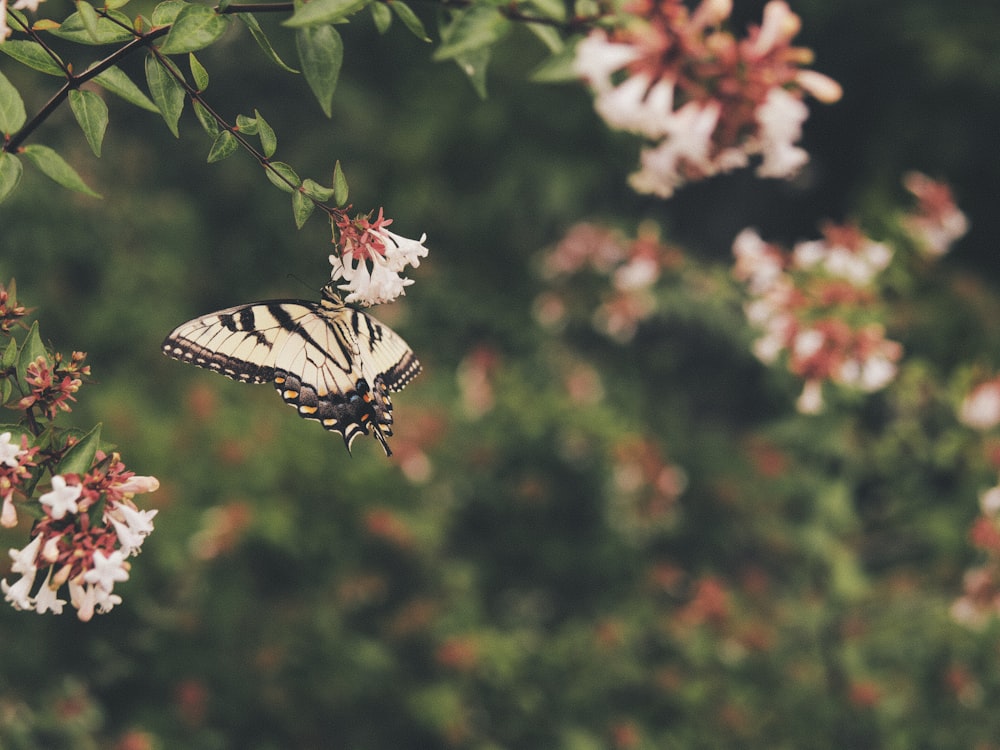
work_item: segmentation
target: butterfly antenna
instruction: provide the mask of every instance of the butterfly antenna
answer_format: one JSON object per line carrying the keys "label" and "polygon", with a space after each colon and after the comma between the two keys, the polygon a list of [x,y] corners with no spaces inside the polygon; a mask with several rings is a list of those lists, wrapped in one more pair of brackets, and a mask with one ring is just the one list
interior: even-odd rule
{"label": "butterfly antenna", "polygon": [[295,274],[289,273],[285,277],[296,281],[300,284],[306,289],[308,289],[311,293],[315,294],[318,290],[315,289],[313,285],[309,284],[308,282]]}

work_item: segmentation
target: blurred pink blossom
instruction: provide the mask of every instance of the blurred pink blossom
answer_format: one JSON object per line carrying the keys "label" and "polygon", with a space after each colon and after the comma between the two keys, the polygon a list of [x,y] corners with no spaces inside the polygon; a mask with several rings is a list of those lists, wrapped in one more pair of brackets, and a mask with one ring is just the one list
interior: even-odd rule
{"label": "blurred pink blossom", "polygon": [[704,0],[691,13],[681,0],[641,0],[630,7],[630,16],[615,31],[595,30],[577,46],[573,70],[589,84],[595,96],[595,109],[610,127],[638,134],[651,142],[640,154],[640,169],[629,178],[635,191],[668,197],[684,183],[746,166],[754,156],[760,159],[757,173],[763,177],[792,177],[808,159],[808,153],[794,144],[801,138],[801,126],[809,113],[802,99],[808,94],[824,102],[834,102],[842,95],[839,85],[824,75],[802,67],[811,61],[811,51],[790,46],[801,22],[783,0],[772,0],[765,6],[762,24],[741,40],[720,28],[733,9],[729,0]]}

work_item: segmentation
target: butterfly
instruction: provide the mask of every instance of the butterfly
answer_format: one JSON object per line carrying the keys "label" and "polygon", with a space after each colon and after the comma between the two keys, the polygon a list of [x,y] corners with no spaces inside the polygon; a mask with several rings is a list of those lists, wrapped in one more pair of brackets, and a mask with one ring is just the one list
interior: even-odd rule
{"label": "butterfly", "polygon": [[320,302],[297,300],[271,300],[236,306],[204,315],[180,325],[166,337],[161,348],[166,356],[214,371],[239,382],[258,384],[272,382],[284,401],[295,408],[302,418],[318,421],[326,429],[341,434],[349,451],[358,435],[372,433],[388,456],[392,455],[386,438],[392,435],[392,406],[388,392],[400,391],[420,373],[422,367],[411,349],[399,335],[362,311],[347,306],[331,283],[323,288]]}

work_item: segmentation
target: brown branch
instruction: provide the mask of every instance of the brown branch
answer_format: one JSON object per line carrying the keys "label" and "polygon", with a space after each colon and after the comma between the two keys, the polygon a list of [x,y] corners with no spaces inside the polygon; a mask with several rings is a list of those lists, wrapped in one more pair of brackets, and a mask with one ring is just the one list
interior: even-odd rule
{"label": "brown branch", "polygon": [[[151,41],[164,35],[169,31],[169,27],[163,27],[144,34],[137,33],[137,37],[83,72],[76,76],[64,68],[67,79],[63,85],[39,110],[32,119],[0,146],[0,151],[15,152],[20,146],[62,103],[68,96],[70,91],[77,89],[84,83],[91,80],[116,64],[140,47],[148,46]],[[49,49],[35,34],[32,34],[43,47]]]}
{"label": "brown branch", "polygon": [[[534,24],[552,27],[568,33],[573,33],[591,28],[598,22],[608,16],[609,12],[603,11],[590,15],[582,16],[572,15],[574,3],[567,1],[567,21],[523,12],[520,8],[517,0],[512,0],[507,5],[499,6],[495,9],[507,19],[516,22]],[[440,0],[440,6],[447,8],[466,8],[475,4],[474,0]]]}

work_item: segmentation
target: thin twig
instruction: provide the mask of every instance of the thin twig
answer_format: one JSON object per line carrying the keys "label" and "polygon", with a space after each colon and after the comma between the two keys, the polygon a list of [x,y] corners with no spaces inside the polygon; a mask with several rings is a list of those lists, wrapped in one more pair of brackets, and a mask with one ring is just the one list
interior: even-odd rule
{"label": "thin twig", "polygon": [[66,71],[67,80],[63,85],[39,110],[33,118],[3,144],[0,150],[8,152],[15,152],[29,135],[35,131],[68,96],[70,91],[78,88],[84,83],[91,80],[113,66],[133,52],[136,48],[148,45],[151,41],[164,35],[169,31],[169,27],[163,27],[139,36],[78,75]]}

